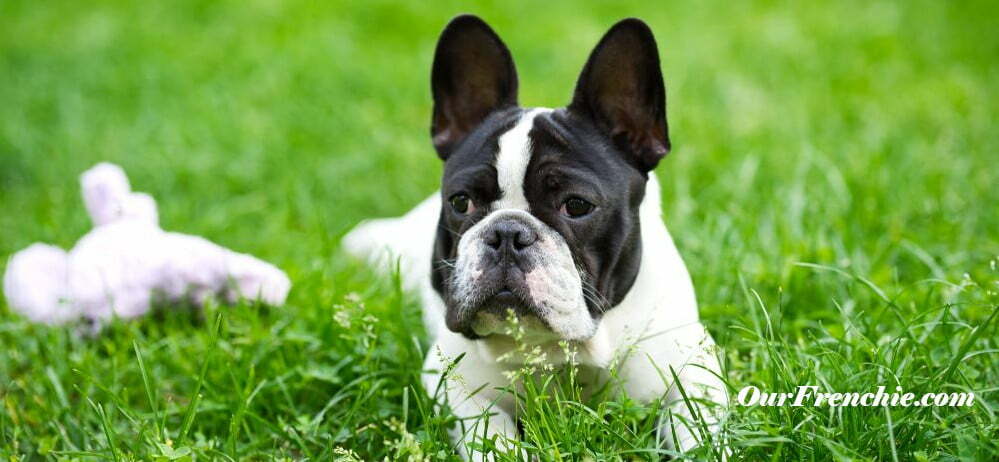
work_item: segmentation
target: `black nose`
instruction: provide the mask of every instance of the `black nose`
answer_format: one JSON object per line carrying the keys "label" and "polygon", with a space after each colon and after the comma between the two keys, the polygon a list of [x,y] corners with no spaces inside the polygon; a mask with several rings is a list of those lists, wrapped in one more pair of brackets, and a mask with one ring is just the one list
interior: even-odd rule
{"label": "black nose", "polygon": [[490,247],[498,251],[517,253],[534,244],[538,239],[537,233],[521,222],[512,220],[505,220],[493,225],[491,230],[486,232],[485,243]]}

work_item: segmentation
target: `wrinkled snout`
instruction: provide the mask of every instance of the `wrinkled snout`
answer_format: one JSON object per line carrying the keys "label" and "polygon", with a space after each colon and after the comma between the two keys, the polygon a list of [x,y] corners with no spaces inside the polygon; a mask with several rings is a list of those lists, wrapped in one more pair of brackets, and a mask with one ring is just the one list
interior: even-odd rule
{"label": "wrinkled snout", "polygon": [[470,338],[477,338],[503,332],[505,321],[511,311],[519,318],[566,339],[584,338],[592,334],[595,325],[588,312],[582,294],[582,282],[569,249],[561,235],[528,212],[520,210],[500,210],[494,212],[464,233],[459,241],[456,262],[448,283],[446,322],[449,329]]}
{"label": "wrinkled snout", "polygon": [[527,284],[527,275],[535,268],[538,255],[539,231],[529,215],[520,212],[498,212],[484,220],[463,236],[459,251],[459,263],[455,276],[452,309],[448,312],[447,323],[449,329],[473,337],[477,336],[473,325],[484,311],[498,318],[505,318],[510,309],[519,315],[535,314],[535,304]]}

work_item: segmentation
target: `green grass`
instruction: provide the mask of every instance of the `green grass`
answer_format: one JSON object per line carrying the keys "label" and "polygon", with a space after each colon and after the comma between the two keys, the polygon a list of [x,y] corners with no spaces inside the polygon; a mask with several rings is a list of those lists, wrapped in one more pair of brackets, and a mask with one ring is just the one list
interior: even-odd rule
{"label": "green grass", "polygon": [[[395,6],[387,2],[3,2],[0,9],[0,259],[38,240],[69,247],[90,228],[78,194],[77,174],[102,159],[122,164],[136,188],[158,198],[163,227],[199,235],[277,263],[295,283],[287,307],[208,307],[202,317],[180,312],[112,326],[98,339],[81,338],[68,329],[32,326],[0,304],[0,452],[12,459],[336,459],[348,448],[363,459],[453,458],[445,433],[453,417],[434,414],[418,380],[426,344],[415,300],[341,255],[338,238],[362,218],[400,214],[436,188],[441,167],[428,142],[430,61],[437,33],[453,14],[470,8],[490,21],[510,45],[520,70],[523,105],[556,106],[566,103],[586,55],[606,28],[625,15],[650,21],[660,42],[675,149],[660,167],[666,220],[694,278],[704,321],[720,345],[733,391],[750,384],[772,392],[814,383],[829,391],[867,391],[900,383],[910,392],[974,390],[978,404],[969,408],[734,408],[724,427],[736,460],[996,460],[999,456],[999,321],[988,317],[999,308],[999,35],[994,2],[841,2],[825,5],[726,2],[528,3],[493,2],[472,8],[459,1]],[[608,393],[606,402],[582,401],[564,379],[532,390],[522,403],[526,450],[541,460],[649,458],[656,452],[655,409]]]}

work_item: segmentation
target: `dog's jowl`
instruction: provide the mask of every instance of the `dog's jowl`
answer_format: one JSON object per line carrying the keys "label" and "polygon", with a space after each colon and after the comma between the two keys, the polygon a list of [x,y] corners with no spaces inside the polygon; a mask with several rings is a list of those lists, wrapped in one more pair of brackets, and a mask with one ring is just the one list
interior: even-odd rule
{"label": "dog's jowl", "polygon": [[[670,149],[664,86],[656,43],[649,27],[635,18],[618,22],[599,42],[583,68],[570,103],[559,109],[523,108],[517,103],[518,77],[509,51],[490,26],[474,16],[458,16],[447,25],[438,42],[432,70],[433,114],[431,124],[432,143],[445,166],[440,190],[404,217],[363,222],[344,239],[344,248],[389,272],[398,260],[405,286],[422,294],[425,324],[435,343],[425,363],[427,390],[443,385],[449,406],[461,417],[484,416],[457,427],[452,437],[465,458],[481,457],[465,446],[472,438],[495,438],[501,448],[518,437],[512,396],[499,390],[511,384],[505,372],[520,367],[516,353],[527,346],[541,350],[552,363],[566,361],[560,342],[566,341],[579,351],[574,360],[597,377],[590,386],[600,386],[612,377],[608,370],[614,363],[614,378],[633,399],[673,401],[672,419],[663,419],[662,435],[675,449],[686,450],[700,443],[690,423],[692,406],[710,427],[722,406],[727,401],[710,337],[699,321],[693,288],[686,269],[662,221],[658,185],[653,171]],[[454,367],[461,378],[441,384],[441,372],[457,357],[464,358]],[[682,403],[680,387],[692,402]]]}

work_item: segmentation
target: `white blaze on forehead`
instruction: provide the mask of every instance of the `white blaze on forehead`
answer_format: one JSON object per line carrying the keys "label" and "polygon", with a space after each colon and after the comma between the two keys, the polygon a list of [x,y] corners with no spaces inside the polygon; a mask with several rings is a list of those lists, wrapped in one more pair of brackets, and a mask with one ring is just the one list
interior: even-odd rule
{"label": "white blaze on forehead", "polygon": [[498,141],[499,149],[496,160],[497,179],[502,196],[492,204],[494,210],[507,209],[516,209],[529,211],[529,206],[524,193],[523,185],[531,155],[529,134],[535,117],[542,113],[551,112],[551,109],[540,108],[527,111],[514,127],[500,137]]}

